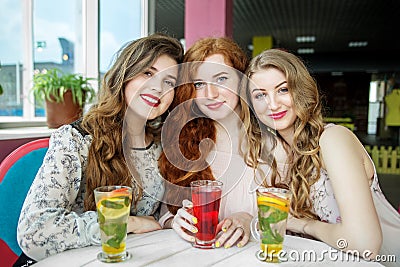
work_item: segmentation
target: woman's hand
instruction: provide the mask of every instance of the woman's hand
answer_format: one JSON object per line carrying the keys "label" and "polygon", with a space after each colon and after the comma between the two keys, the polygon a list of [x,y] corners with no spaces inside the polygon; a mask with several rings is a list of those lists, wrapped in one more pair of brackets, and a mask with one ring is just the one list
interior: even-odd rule
{"label": "woman's hand", "polygon": [[193,225],[197,224],[197,218],[195,217],[190,213],[193,207],[193,203],[188,200],[183,200],[183,207],[178,210],[176,215],[174,217],[171,224],[171,227],[180,237],[189,242],[195,242],[195,238],[193,234],[198,233],[198,229]]}
{"label": "woman's hand", "polygon": [[128,220],[127,231],[129,233],[144,233],[162,229],[159,223],[151,216],[129,216]]}
{"label": "woman's hand", "polygon": [[250,223],[252,219],[251,215],[245,212],[239,212],[233,214],[228,218],[226,218],[218,224],[217,228],[217,232],[222,230],[222,234],[218,237],[215,243],[215,247],[225,246],[225,248],[229,248],[237,242],[237,247],[243,247],[248,241],[250,237]]}

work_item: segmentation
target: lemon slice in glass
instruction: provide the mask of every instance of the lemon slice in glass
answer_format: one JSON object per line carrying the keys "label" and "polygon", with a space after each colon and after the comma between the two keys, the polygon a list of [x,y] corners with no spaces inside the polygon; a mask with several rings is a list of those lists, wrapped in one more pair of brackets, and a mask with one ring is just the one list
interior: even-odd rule
{"label": "lemon slice in glass", "polygon": [[112,197],[110,198],[105,198],[98,202],[97,206],[98,212],[100,212],[105,218],[110,219],[117,219],[120,217],[125,216],[128,212],[129,214],[129,207],[124,204],[126,203],[125,198],[130,198],[128,197]]}

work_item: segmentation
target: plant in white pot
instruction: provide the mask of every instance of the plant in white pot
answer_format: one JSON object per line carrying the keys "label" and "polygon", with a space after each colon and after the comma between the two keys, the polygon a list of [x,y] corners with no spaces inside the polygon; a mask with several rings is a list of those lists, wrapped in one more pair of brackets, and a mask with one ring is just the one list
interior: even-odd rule
{"label": "plant in white pot", "polygon": [[94,80],[94,78],[86,78],[79,74],[64,73],[60,69],[54,68],[34,74],[32,91],[36,101],[45,101],[46,105],[46,110],[47,124],[49,128],[57,128],[62,125],[71,123],[81,117],[85,103],[92,101],[95,95],[95,90],[89,82],[90,80]]}

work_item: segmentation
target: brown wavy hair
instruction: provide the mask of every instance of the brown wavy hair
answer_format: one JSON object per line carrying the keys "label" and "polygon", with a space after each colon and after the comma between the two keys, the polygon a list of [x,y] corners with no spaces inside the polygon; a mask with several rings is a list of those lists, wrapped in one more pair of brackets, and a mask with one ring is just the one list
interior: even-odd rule
{"label": "brown wavy hair", "polygon": [[[175,203],[172,205],[168,204],[168,209],[175,215],[182,200],[186,198],[191,199],[186,194],[188,190],[183,190],[179,187],[189,187],[191,181],[206,179],[215,180],[209,167],[206,158],[213,146],[212,144],[216,141],[216,129],[214,121],[202,115],[193,100],[196,96],[196,91],[192,82],[186,82],[177,87],[174,100],[170,107],[173,112],[169,117],[172,123],[166,123],[163,128],[163,152],[159,160],[159,166],[160,172],[166,180],[177,187],[167,187],[165,192],[164,201],[167,203]],[[248,64],[248,58],[244,52],[232,39],[225,37],[218,38],[203,38],[196,42],[185,54],[183,62],[188,62],[203,61],[208,57],[212,55],[219,54],[223,55],[226,63],[243,74]],[[176,138],[177,125],[181,125],[182,122],[186,123],[179,134],[179,149],[173,145]],[[190,74],[195,70],[191,67],[185,71],[185,65],[182,71],[187,80],[183,81],[190,81]],[[182,155],[187,159],[187,163],[183,166],[176,166],[173,162],[182,162]],[[178,109],[174,110],[178,105],[183,105]],[[202,146],[199,145],[203,139]]]}
{"label": "brown wavy hair", "polygon": [[[321,167],[319,140],[324,128],[322,113],[321,99],[316,81],[310,74],[302,60],[290,53],[279,49],[271,49],[263,52],[252,59],[246,73],[249,78],[257,71],[273,68],[283,72],[286,78],[289,90],[297,117],[294,123],[295,130],[292,147],[289,146],[277,132],[276,137],[282,143],[288,153],[289,168],[287,174],[289,188],[292,193],[291,211],[295,217],[301,218],[303,217],[317,219],[317,217],[312,211],[312,203],[310,199],[310,187],[319,179]],[[260,163],[257,159],[262,158],[263,150],[266,139],[261,137],[262,127],[268,128],[260,122],[247,118],[252,121],[247,129],[247,134],[256,141],[250,147],[249,155],[253,157],[253,162]],[[253,110],[249,91],[247,90],[247,97],[250,107]],[[277,167],[275,159],[273,160],[273,169]],[[244,115],[248,117],[252,115],[248,113]]]}
{"label": "brown wavy hair", "polygon": [[[86,184],[86,191],[84,201],[85,210],[95,210],[94,189],[100,186],[111,185],[125,185],[134,187],[134,202],[141,198],[142,192],[141,182],[140,177],[133,177],[127,165],[123,151],[123,144],[127,139],[123,135],[123,123],[127,107],[128,107],[125,99],[125,87],[127,83],[151,67],[154,62],[162,55],[166,55],[174,59],[177,63],[181,63],[183,58],[183,48],[180,42],[176,39],[163,34],[155,34],[129,42],[123,46],[116,55],[113,65],[105,74],[102,81],[102,86],[99,93],[98,103],[91,108],[84,117],[82,121],[81,127],[93,137],[89,150],[87,165],[85,170]],[[160,123],[156,124],[152,122],[160,119],[158,118],[147,122],[145,130],[146,134],[155,138],[159,138],[160,134]]]}

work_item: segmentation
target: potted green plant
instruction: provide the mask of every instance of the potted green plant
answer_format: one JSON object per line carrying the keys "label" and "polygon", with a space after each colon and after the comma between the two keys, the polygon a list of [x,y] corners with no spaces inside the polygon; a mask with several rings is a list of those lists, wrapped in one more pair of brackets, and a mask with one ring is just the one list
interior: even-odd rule
{"label": "potted green plant", "polygon": [[94,78],[86,78],[79,74],[65,73],[59,69],[54,68],[34,74],[32,91],[36,101],[44,101],[46,104],[46,110],[47,124],[49,128],[57,128],[64,124],[68,124],[78,119],[82,114],[85,103],[92,101],[95,95],[95,90],[89,82],[90,80],[94,80]]}

